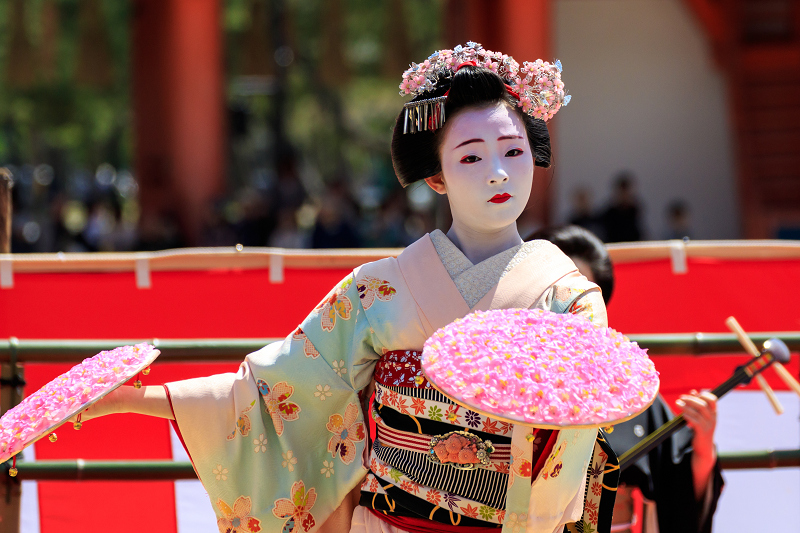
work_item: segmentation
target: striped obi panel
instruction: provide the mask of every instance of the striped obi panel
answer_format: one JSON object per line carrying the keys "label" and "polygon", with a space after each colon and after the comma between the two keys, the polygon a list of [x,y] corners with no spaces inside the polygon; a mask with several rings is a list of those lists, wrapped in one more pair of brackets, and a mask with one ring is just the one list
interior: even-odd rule
{"label": "striped obi panel", "polygon": [[[511,434],[513,425],[487,417],[454,404],[429,384],[422,375],[419,351],[391,351],[383,355],[375,370],[376,390],[370,413],[377,430],[370,452],[370,471],[362,487],[362,505],[395,517],[422,518],[445,524],[469,527],[501,527],[504,516],[511,458]],[[536,432],[534,466],[549,440],[549,431]]]}

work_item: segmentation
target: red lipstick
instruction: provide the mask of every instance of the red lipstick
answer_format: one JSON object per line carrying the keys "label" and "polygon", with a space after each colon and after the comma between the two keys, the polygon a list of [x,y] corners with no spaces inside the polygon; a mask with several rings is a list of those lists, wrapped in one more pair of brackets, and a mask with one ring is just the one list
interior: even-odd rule
{"label": "red lipstick", "polygon": [[504,194],[498,194],[493,197],[489,200],[489,202],[496,203],[503,203],[510,199],[512,197],[511,195],[507,193],[502,193]]}

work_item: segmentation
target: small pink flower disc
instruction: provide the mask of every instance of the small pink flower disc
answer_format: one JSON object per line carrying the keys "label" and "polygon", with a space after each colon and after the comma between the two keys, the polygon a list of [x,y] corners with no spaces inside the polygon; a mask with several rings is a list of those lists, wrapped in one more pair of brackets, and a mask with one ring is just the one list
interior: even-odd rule
{"label": "small pink flower disc", "polygon": [[577,426],[604,426],[627,420],[647,408],[656,396],[659,386],[658,372],[644,350],[613,329],[595,326],[583,317],[570,314],[558,314],[538,309],[506,309],[475,312],[438,330],[426,341],[422,355],[422,367],[427,378],[436,388],[461,405],[495,418],[537,427],[554,428]]}
{"label": "small pink flower disc", "polygon": [[57,377],[8,411],[0,419],[0,464],[43,436],[51,432],[67,420],[127,381],[152,363],[160,353],[152,346],[144,343],[102,352],[84,361]]}

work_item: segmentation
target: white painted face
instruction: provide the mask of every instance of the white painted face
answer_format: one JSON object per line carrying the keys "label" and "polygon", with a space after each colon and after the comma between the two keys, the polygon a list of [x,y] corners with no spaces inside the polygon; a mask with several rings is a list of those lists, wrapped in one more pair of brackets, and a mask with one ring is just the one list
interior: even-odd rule
{"label": "white painted face", "polygon": [[450,119],[440,150],[442,177],[427,180],[430,186],[439,193],[447,193],[454,222],[470,230],[482,233],[496,232],[514,224],[525,208],[531,192],[534,168],[534,158],[528,141],[524,124],[517,113],[504,104],[500,103],[489,107],[466,110]]}

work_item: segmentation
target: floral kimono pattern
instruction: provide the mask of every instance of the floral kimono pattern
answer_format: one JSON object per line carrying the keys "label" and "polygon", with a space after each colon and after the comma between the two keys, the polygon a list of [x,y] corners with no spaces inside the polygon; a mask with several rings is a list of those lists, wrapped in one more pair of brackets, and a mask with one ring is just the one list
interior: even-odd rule
{"label": "floral kimono pattern", "polygon": [[[367,485],[383,484],[383,479],[366,478],[372,457],[361,396],[372,387],[376,365],[384,353],[400,350],[419,350],[434,330],[476,309],[515,307],[541,307],[564,313],[576,298],[558,299],[555,288],[558,284],[579,290],[578,299],[592,299],[594,321],[606,319],[598,289],[575,272],[574,265],[553,246],[536,245],[507,265],[504,277],[473,307],[465,303],[428,237],[424,237],[396,258],[388,258],[358,267],[332,290],[285,340],[269,345],[247,356],[236,372],[166,384],[178,430],[216,512],[220,531],[292,533],[327,530],[322,526],[349,494],[366,480]],[[441,417],[444,423],[480,425],[485,432],[511,438],[511,426],[462,409],[450,409],[413,399],[405,404],[400,397],[385,400],[412,414],[423,408],[430,419]],[[448,509],[500,523],[506,519],[505,509],[482,509],[480,503],[465,501],[458,505],[444,493],[434,493],[398,472],[386,471],[386,476],[411,493],[424,494]],[[508,516],[510,532],[533,519],[523,510]],[[522,458],[512,476],[530,475]],[[523,439],[519,445],[530,449],[539,444]],[[579,483],[571,489],[580,505]],[[554,462],[550,475],[562,481]],[[571,444],[566,454],[577,447]]]}

